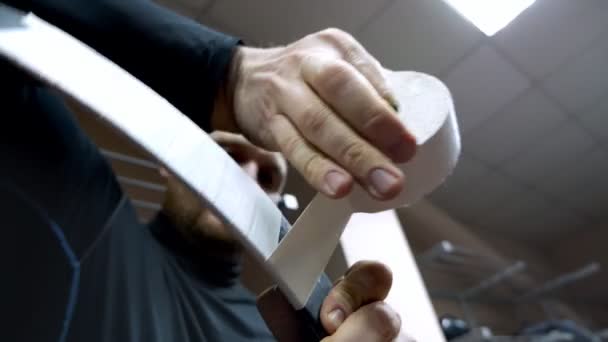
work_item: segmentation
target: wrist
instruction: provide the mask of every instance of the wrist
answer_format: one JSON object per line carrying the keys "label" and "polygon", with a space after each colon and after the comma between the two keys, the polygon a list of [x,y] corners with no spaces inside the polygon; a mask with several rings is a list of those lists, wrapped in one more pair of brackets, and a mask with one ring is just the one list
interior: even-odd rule
{"label": "wrist", "polygon": [[236,46],[232,59],[227,69],[227,74],[217,94],[211,119],[212,129],[232,132],[237,133],[243,133],[240,128],[236,113],[240,110],[236,105],[236,99],[239,95],[239,89],[243,89],[243,83],[247,75],[265,62],[273,53],[280,51],[280,47],[274,48],[257,48],[241,46]]}
{"label": "wrist", "polygon": [[242,63],[246,47],[236,46],[233,55],[226,72],[226,76],[219,88],[215,98],[211,120],[211,125],[213,130],[219,130],[231,132],[240,133],[240,130],[236,121],[234,101],[236,87],[242,73]]}

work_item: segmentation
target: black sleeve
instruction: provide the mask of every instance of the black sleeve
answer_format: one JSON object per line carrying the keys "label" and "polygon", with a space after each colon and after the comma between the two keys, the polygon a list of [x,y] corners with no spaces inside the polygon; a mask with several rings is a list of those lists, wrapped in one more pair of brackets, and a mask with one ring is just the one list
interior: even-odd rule
{"label": "black sleeve", "polygon": [[239,43],[238,39],[216,32],[149,1],[137,0],[0,0],[23,10],[31,12],[74,36],[104,55],[141,80],[168,100],[205,130],[210,131],[210,116],[215,96],[228,68],[235,46]]}
{"label": "black sleeve", "polygon": [[[0,85],[0,112],[5,122],[0,128],[0,184],[4,183],[15,192],[19,193],[59,226],[79,257],[100,233],[123,195],[110,167],[93,143],[80,128],[72,114],[55,92],[38,83],[0,59],[0,74],[2,78]],[[26,228],[19,221],[4,223],[4,225]],[[0,202],[11,199],[0,198]]]}

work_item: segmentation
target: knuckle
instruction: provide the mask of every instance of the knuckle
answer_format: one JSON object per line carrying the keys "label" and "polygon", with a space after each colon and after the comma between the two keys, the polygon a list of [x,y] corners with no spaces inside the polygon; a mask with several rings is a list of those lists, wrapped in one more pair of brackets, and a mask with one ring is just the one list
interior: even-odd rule
{"label": "knuckle", "polygon": [[310,53],[306,51],[298,50],[294,50],[287,54],[285,57],[289,63],[295,65],[299,65],[308,58],[310,57]]}
{"label": "knuckle", "polygon": [[368,110],[364,113],[367,113],[367,117],[363,124],[362,128],[366,133],[375,131],[377,129],[377,125],[382,123],[385,119],[391,115],[390,110],[386,107],[379,105],[374,105]]}
{"label": "knuckle", "polygon": [[332,27],[323,30],[319,32],[319,36],[324,39],[330,40],[331,41],[336,40],[340,40],[351,37],[350,36],[350,34],[338,28]]}
{"label": "knuckle", "polygon": [[319,32],[319,38],[328,43],[341,52],[343,56],[355,55],[359,55],[360,49],[360,45],[353,36],[349,33],[343,30],[336,28],[329,28]]}
{"label": "knuckle", "polygon": [[286,138],[283,144],[282,148],[286,155],[290,158],[295,158],[296,155],[302,147],[302,143],[300,139],[296,136],[293,136]]}
{"label": "knuckle", "polygon": [[322,169],[318,166],[323,163],[321,156],[317,154],[312,154],[306,161],[303,167],[303,173],[308,177],[314,179],[318,176],[319,172]]}
{"label": "knuckle", "polygon": [[355,141],[346,144],[342,150],[341,155],[343,159],[345,164],[351,167],[358,168],[365,164],[366,148],[359,141]]}
{"label": "knuckle", "polygon": [[361,54],[357,46],[353,44],[346,44],[342,49],[342,54],[343,58],[350,62],[353,65],[358,68],[363,67],[367,67],[368,64]]}
{"label": "knuckle", "polygon": [[349,82],[350,79],[353,78],[353,73],[351,68],[343,61],[338,60],[333,62],[329,63],[323,68],[319,74],[319,82],[328,93],[340,93]]}
{"label": "knuckle", "polygon": [[305,111],[302,115],[301,123],[303,131],[313,134],[318,134],[326,125],[328,121],[331,114],[329,110],[325,109],[321,109],[317,110],[313,109],[310,109]]}
{"label": "knuckle", "polygon": [[388,87],[386,84],[382,70],[382,68],[376,60],[371,60],[365,56],[361,56],[358,52],[352,51],[350,54],[350,63],[365,76],[368,80],[379,92],[381,96],[384,95],[380,92],[384,91],[388,91]]}
{"label": "knuckle", "polygon": [[345,48],[344,54],[347,60],[358,68],[363,69],[370,73],[375,73],[380,74],[382,69],[381,64],[361,46],[356,44],[352,44]]}
{"label": "knuckle", "polygon": [[340,60],[336,60],[329,63],[325,66],[320,74],[323,81],[329,81],[337,78],[338,79],[342,80],[346,78],[351,75],[352,71],[351,70],[346,63]]}

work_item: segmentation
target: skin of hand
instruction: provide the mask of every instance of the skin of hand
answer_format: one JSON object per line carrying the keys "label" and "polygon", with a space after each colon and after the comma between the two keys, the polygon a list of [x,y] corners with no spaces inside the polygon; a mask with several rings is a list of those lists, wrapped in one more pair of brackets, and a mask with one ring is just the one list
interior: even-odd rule
{"label": "skin of hand", "polygon": [[[353,342],[357,341],[376,342],[382,342],[408,340],[404,334],[399,335],[401,324],[400,316],[384,301],[391,287],[392,281],[392,273],[385,264],[372,261],[362,261],[355,264],[335,283],[333,288],[323,302],[321,309],[321,322],[329,335],[321,342]],[[278,291],[269,290],[261,295],[258,300],[258,307],[267,324],[279,342],[297,342],[301,341],[298,331],[298,317],[284,296]]]}
{"label": "skin of hand", "polygon": [[241,132],[256,144],[270,150],[281,151],[291,163],[315,189],[332,198],[340,198],[349,193],[355,180],[375,198],[383,200],[395,197],[403,188],[405,176],[395,164],[405,162],[412,158],[416,149],[415,139],[401,123],[396,114],[397,103],[384,76],[384,69],[352,36],[338,29],[327,29],[307,36],[287,46],[265,49],[237,47],[225,82],[216,99],[212,121],[214,128]]}

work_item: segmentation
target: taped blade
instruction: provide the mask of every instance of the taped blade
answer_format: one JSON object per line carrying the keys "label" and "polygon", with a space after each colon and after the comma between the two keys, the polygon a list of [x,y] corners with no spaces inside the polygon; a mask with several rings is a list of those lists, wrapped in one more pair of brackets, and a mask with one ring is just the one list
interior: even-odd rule
{"label": "taped blade", "polygon": [[232,228],[243,243],[260,261],[266,260],[278,245],[282,214],[269,198],[213,140],[193,122],[151,89],[116,65],[69,35],[31,14],[25,14],[0,4],[0,54],[30,73],[83,105],[126,135],[156,158],[162,164],[175,174],[209,206],[228,227]]}

